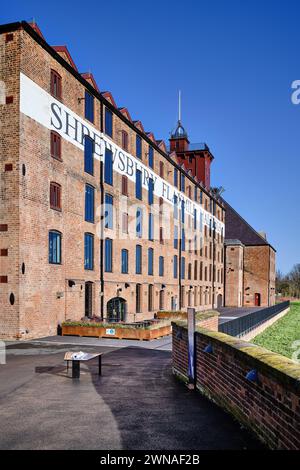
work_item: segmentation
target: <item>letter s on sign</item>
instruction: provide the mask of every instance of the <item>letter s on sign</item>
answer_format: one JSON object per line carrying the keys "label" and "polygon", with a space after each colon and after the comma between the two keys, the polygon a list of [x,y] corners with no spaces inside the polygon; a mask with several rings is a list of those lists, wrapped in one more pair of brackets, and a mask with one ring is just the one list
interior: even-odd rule
{"label": "letter s on sign", "polygon": [[291,100],[293,104],[298,105],[300,102],[300,80],[296,80],[292,82],[291,87],[291,88],[296,90],[291,94]]}

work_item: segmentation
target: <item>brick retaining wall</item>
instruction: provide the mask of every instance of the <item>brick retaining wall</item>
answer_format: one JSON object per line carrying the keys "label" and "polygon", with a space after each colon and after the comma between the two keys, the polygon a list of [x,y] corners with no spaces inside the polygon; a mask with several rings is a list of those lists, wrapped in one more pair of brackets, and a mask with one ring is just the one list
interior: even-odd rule
{"label": "brick retaining wall", "polygon": [[[196,351],[196,385],[198,390],[234,416],[239,421],[258,436],[265,443],[272,449],[300,449],[300,365],[284,357],[240,339],[229,336],[222,333],[206,330],[201,328],[195,333]],[[187,330],[183,322],[173,323],[173,373],[187,381],[188,359]],[[258,383],[252,382],[246,379],[246,374],[254,368],[258,374]],[[204,349],[209,343],[212,347],[212,353],[205,353]]]}

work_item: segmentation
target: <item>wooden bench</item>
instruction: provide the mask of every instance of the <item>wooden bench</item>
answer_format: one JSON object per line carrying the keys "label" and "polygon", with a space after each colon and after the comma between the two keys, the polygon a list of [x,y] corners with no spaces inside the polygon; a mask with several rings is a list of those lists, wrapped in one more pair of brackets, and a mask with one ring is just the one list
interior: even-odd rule
{"label": "wooden bench", "polygon": [[69,362],[72,362],[72,378],[80,378],[80,362],[83,362],[91,360],[97,357],[98,357],[98,372],[99,376],[101,375],[102,371],[102,353],[85,353],[77,358],[75,357],[74,359],[74,356],[79,354],[79,352],[66,352],[63,360],[67,362],[67,372],[69,368]]}

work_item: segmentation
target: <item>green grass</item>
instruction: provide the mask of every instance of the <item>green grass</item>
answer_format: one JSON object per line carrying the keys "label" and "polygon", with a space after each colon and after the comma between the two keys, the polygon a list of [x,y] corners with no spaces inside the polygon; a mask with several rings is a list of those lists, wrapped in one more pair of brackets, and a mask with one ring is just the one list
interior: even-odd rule
{"label": "green grass", "polygon": [[290,312],[276,322],[254,338],[253,343],[290,358],[295,350],[291,347],[294,341],[300,340],[300,302],[295,302],[291,304]]}

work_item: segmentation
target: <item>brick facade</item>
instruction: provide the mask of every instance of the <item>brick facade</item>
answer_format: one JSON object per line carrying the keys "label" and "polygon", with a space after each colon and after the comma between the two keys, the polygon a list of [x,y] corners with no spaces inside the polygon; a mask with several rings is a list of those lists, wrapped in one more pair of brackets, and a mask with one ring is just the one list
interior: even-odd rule
{"label": "brick facade", "polygon": [[[147,239],[148,219],[145,215],[142,241],[134,239],[135,223],[134,218],[137,205],[142,204],[149,211],[148,190],[143,187],[143,202],[136,199],[134,182],[128,178],[128,195],[121,197],[122,175],[114,171],[112,185],[105,183],[101,186],[101,165],[99,159],[94,159],[94,175],[84,172],[82,147],[61,136],[61,161],[51,156],[50,139],[50,113],[45,125],[29,116],[31,112],[43,113],[38,99],[30,103],[28,115],[20,112],[20,73],[47,101],[51,99],[50,76],[52,69],[61,77],[62,89],[61,104],[89,125],[85,118],[85,89],[94,96],[94,120],[92,127],[105,137],[104,117],[106,107],[113,112],[113,143],[122,148],[122,132],[127,132],[128,147],[125,153],[136,157],[136,134],[142,137],[141,162],[148,168],[149,146],[154,149],[154,175],[160,175],[163,166],[163,180],[170,185],[174,185],[174,171],[184,175],[186,183],[184,193],[191,203],[200,206],[208,217],[212,217],[210,201],[214,200],[216,209],[213,217],[223,225],[225,218],[223,204],[207,189],[194,180],[166,151],[163,142],[155,140],[153,134],[144,132],[141,123],[133,122],[127,110],[115,108],[111,94],[100,94],[90,74],[79,75],[65,48],[51,48],[26,22],[2,27],[0,36],[1,52],[0,79],[4,82],[7,96],[12,96],[13,100],[0,106],[1,128],[1,226],[8,228],[0,231],[0,248],[7,251],[7,256],[1,256],[1,276],[7,276],[7,283],[1,283],[0,298],[2,309],[0,319],[0,336],[6,338],[30,338],[56,334],[57,326],[66,319],[78,320],[86,314],[86,291],[93,293],[88,298],[90,315],[106,319],[107,305],[112,298],[122,298],[126,303],[126,321],[137,321],[153,317],[155,312],[162,308],[186,309],[189,304],[202,311],[223,302],[223,235],[204,224],[201,231],[193,226],[193,218],[186,214],[184,225],[172,215],[167,221],[159,216],[160,200],[155,194],[152,209],[156,218],[154,242]],[[98,209],[105,194],[112,194],[117,215],[114,226],[114,233],[109,229],[105,229]],[[113,238],[113,271],[100,273],[104,247],[98,238],[103,229],[105,238]],[[61,234],[62,259],[60,264],[49,264],[49,233],[53,229]],[[85,184],[93,185],[95,197],[95,223],[85,222]],[[94,235],[94,265],[92,270],[84,269],[84,233]],[[50,207],[50,182],[61,186],[61,211]],[[180,241],[174,249],[174,223],[186,231],[186,244],[184,252]],[[174,254],[178,257],[179,267],[181,257],[185,257],[185,276],[174,278],[173,271]],[[142,246],[142,274],[135,273],[135,246],[139,242]],[[121,249],[128,249],[129,267],[127,275],[121,272]],[[148,276],[147,263],[148,247],[154,250],[154,274]],[[128,234],[122,232],[123,202],[129,215]],[[158,256],[164,256],[164,274],[160,276],[158,270]],[[136,299],[136,285],[140,286],[140,307],[137,312]],[[149,310],[149,293],[152,288],[152,306]],[[163,226],[164,238],[160,239],[159,226]],[[197,201],[194,201],[194,186],[198,188]],[[168,211],[170,204],[163,202],[164,212]],[[10,41],[5,41],[8,33],[13,35]],[[7,165],[12,165],[12,170],[7,172]]]}

